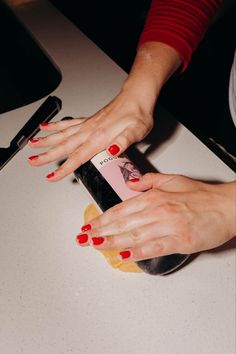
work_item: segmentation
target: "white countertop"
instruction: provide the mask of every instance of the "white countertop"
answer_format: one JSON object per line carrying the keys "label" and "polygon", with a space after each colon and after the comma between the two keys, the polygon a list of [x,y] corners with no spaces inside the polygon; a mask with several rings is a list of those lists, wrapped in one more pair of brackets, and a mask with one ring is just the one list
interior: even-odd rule
{"label": "white countertop", "polygon": [[[147,354],[235,354],[235,240],[217,250],[203,253],[187,266],[175,273],[165,277],[140,274],[123,273],[110,268],[101,254],[90,248],[79,248],[73,240],[83,222],[83,210],[91,200],[81,185],[72,184],[72,175],[55,184],[46,183],[44,176],[53,169],[52,165],[39,168],[31,168],[25,160],[33,153],[27,146],[5,166],[0,175],[1,214],[0,233],[0,353],[5,354]],[[66,19],[47,1],[36,1],[20,9],[15,9],[19,16],[62,71],[63,79],[58,88],[52,93],[62,99],[63,109],[55,119],[59,119],[66,115],[79,116],[92,114],[108,102],[117,93],[126,74],[83,34]],[[207,180],[231,181],[236,177],[233,171],[222,162],[185,128],[178,123],[176,129],[167,140],[156,148],[148,157],[159,171],[183,174]],[[5,146],[44,100],[40,101],[0,116],[0,145]],[[148,146],[140,144],[140,149],[144,152]],[[166,122],[171,122],[172,118],[167,115]]]}

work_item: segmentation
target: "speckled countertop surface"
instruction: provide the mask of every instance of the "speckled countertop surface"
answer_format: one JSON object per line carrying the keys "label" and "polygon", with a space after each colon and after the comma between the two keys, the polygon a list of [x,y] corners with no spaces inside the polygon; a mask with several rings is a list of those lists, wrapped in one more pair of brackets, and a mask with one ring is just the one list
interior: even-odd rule
{"label": "speckled countertop surface", "polygon": [[[83,249],[76,246],[74,238],[83,222],[83,210],[91,200],[81,185],[73,184],[71,176],[56,184],[45,183],[44,177],[53,167],[31,168],[26,161],[31,152],[27,146],[0,172],[1,217],[0,232],[0,353],[5,354],[147,354],[235,354],[235,241],[215,251],[203,253],[187,266],[175,273],[166,277],[121,273],[110,268],[100,254],[89,248]],[[59,119],[66,115],[74,116],[91,114],[108,102],[117,92],[126,74],[51,5],[46,1],[36,1],[16,11],[62,71],[63,80],[54,93],[63,100],[63,109],[55,119]],[[174,172],[205,179],[225,181],[234,180],[235,174],[179,123],[172,135],[148,156],[150,160],[161,172]],[[3,147],[39,106],[39,101],[11,112],[11,119],[7,119],[7,113],[0,116],[0,140]],[[147,147],[140,143],[140,150],[145,151]],[[173,119],[167,115],[166,120]]]}

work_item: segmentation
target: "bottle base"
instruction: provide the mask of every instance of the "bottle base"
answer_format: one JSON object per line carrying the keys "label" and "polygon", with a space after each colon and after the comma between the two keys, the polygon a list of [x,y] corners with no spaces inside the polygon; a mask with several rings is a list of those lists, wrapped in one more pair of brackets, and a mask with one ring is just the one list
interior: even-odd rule
{"label": "bottle base", "polygon": [[179,268],[189,259],[190,255],[182,254],[174,254],[172,255],[164,256],[146,260],[138,261],[137,264],[144,272],[153,275],[166,275],[175,271]]}

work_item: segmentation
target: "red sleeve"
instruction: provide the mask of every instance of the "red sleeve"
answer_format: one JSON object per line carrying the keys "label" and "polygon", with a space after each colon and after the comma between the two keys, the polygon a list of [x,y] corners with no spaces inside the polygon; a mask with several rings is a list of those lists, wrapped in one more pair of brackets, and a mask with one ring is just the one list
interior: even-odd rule
{"label": "red sleeve", "polygon": [[157,42],[162,42],[174,48],[179,54],[183,62],[183,66],[182,71],[184,71],[190,60],[193,52],[197,47],[199,43],[202,39],[207,29],[210,22],[223,0],[153,0],[150,7],[144,28],[139,41],[138,46],[139,48],[143,43],[152,41]]}

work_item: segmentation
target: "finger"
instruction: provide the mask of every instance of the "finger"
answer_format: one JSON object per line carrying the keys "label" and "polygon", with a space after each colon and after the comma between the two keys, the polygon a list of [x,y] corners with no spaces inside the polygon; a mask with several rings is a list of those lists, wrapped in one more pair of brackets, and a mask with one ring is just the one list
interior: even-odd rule
{"label": "finger", "polygon": [[103,237],[112,235],[116,235],[123,234],[128,232],[132,232],[133,229],[137,229],[141,227],[145,227],[145,225],[158,221],[157,217],[148,212],[145,213],[141,212],[136,212],[121,218],[117,219],[116,219],[112,222],[96,228],[90,226],[89,235],[90,238],[95,237]]}
{"label": "finger", "polygon": [[89,242],[91,246],[98,247],[103,250],[108,249],[118,249],[135,248],[144,246],[149,243],[168,234],[171,234],[172,230],[168,225],[161,224],[156,221],[151,223],[130,229],[128,232],[122,232],[118,234],[117,233],[110,236],[103,236],[102,233],[96,233],[96,230],[88,232]]}
{"label": "finger", "polygon": [[77,149],[83,141],[84,139],[84,134],[75,134],[65,139],[61,142],[62,143],[51,148],[46,152],[38,155],[29,157],[28,162],[33,166],[41,166],[67,156]]}
{"label": "finger", "polygon": [[112,140],[112,144],[110,144],[107,148],[108,155],[109,154],[113,156],[117,156],[124,152],[129,146],[136,142],[140,140],[142,138],[139,138],[138,129],[134,129],[134,127],[130,128],[128,127],[124,130]]}
{"label": "finger", "polygon": [[50,147],[61,143],[66,139],[71,136],[77,133],[81,130],[81,125],[77,125],[79,124],[73,126],[53,134],[51,134],[45,137],[42,137],[30,139],[28,143],[31,148],[37,148]]}
{"label": "finger", "polygon": [[142,195],[138,195],[120,203],[111,208],[106,211],[101,215],[94,219],[90,222],[90,226],[92,229],[95,228],[99,228],[114,222],[114,220],[120,220],[118,221],[121,225],[123,221],[123,220],[127,220],[128,218],[132,219],[131,214],[139,212],[145,209],[149,204],[146,198],[142,198]]}
{"label": "finger", "polygon": [[100,130],[97,129],[95,133],[91,134],[91,132],[86,129],[85,132],[81,131],[80,134],[75,134],[67,138],[58,145],[51,149],[46,153],[39,155],[36,159],[33,155],[33,159],[30,158],[30,163],[34,166],[39,166],[56,160],[65,156],[69,156],[65,163],[61,165],[58,169],[49,174],[49,177],[50,181],[57,181],[63,178],[71,173],[76,169],[82,164],[86,162],[94,156],[105,149],[104,140],[104,133],[101,128]]}
{"label": "finger", "polygon": [[144,191],[153,188],[157,188],[161,189],[163,188],[165,184],[169,183],[179,176],[174,174],[168,174],[152,173],[148,173],[144,175],[138,180],[128,181],[127,184],[131,189],[135,190]]}
{"label": "finger", "polygon": [[[72,152],[68,154],[68,157],[66,161],[58,168],[50,174],[46,178],[52,182],[54,182],[58,181],[67,176],[73,172],[80,166],[86,162],[93,156],[100,151],[96,151],[98,150],[97,146],[94,147],[87,150],[86,145],[88,144],[84,143],[86,144],[81,144],[75,151],[71,148]],[[60,146],[57,148],[60,149]]]}
{"label": "finger", "polygon": [[162,221],[163,224],[166,223],[176,228],[176,221],[180,218],[179,213],[181,211],[180,204],[176,201],[177,193],[172,193],[160,191],[156,189],[152,189],[120,203],[111,208],[91,221],[90,224],[82,226],[80,231],[86,231],[92,229],[100,230],[100,233],[105,232],[110,235],[119,232],[126,231],[137,224],[137,225],[150,223],[156,221]]}
{"label": "finger", "polygon": [[153,188],[157,188],[160,190],[167,192],[185,192],[197,190],[202,187],[202,183],[200,181],[194,180],[188,177],[180,175],[170,174],[148,173],[142,177],[138,180],[130,181],[126,183],[131,189],[139,191],[144,191]]}
{"label": "finger", "polygon": [[166,236],[162,237],[152,241],[153,242],[148,242],[144,244],[140,247],[132,248],[127,249],[120,252],[120,259],[126,261],[138,261],[142,260],[151,259],[157,257],[165,256],[177,253],[182,253],[181,250],[180,244],[176,238],[172,236]]}
{"label": "finger", "polygon": [[89,118],[86,117],[82,117],[80,118],[76,118],[68,120],[62,120],[54,122],[45,123],[41,123],[40,125],[40,129],[44,131],[58,131],[63,130],[67,128],[75,125],[80,124],[84,122]]}

